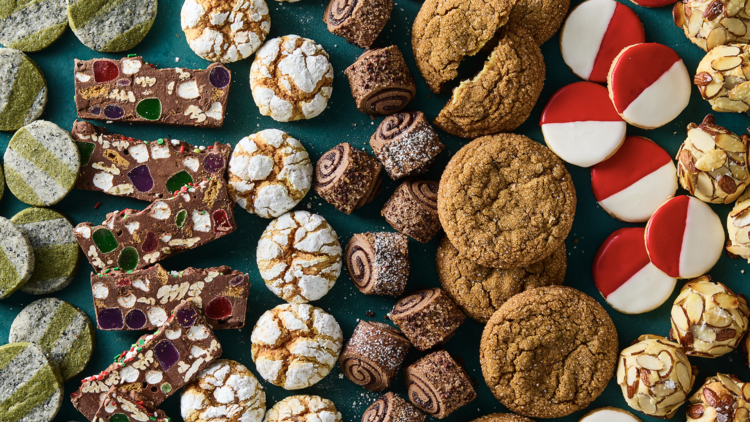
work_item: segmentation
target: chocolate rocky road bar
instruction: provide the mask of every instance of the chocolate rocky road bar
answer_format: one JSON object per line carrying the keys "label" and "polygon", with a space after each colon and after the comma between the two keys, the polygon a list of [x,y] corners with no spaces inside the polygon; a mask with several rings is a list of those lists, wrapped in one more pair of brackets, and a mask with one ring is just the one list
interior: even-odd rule
{"label": "chocolate rocky road bar", "polygon": [[142,395],[156,406],[189,382],[202,370],[221,355],[223,349],[198,308],[191,300],[186,300],[176,307],[173,314],[155,333],[143,336],[128,350],[115,357],[114,362],[99,374],[84,379],[79,389],[70,396],[74,407],[88,419],[92,420],[109,390],[114,386],[130,390]]}
{"label": "chocolate rocky road bar", "polygon": [[81,158],[81,167],[76,188],[87,190],[101,191],[112,195],[125,196],[148,201],[169,197],[183,186],[211,176],[223,177],[232,150],[230,145],[218,143],[207,147],[197,147],[182,141],[171,139],[163,139],[147,142],[115,134],[109,134],[106,129],[84,121],[75,121],[71,133],[78,146]]}
{"label": "chocolate rocky road bar", "polygon": [[220,63],[211,64],[206,70],[191,70],[180,68],[157,69],[139,57],[128,57],[120,60],[100,59],[85,61],[75,60],[75,100],[79,118],[110,121],[158,123],[181,126],[192,126],[212,128],[220,128],[223,124],[226,106],[231,84],[231,72]]}
{"label": "chocolate rocky road bar", "polygon": [[236,229],[231,203],[224,178],[213,177],[195,184],[182,187],[173,198],[155,201],[142,211],[128,209],[107,214],[106,219],[101,225],[95,226],[91,223],[82,223],[77,226],[74,233],[79,244],[91,264],[96,270],[115,269],[130,271],[147,267],[165,258],[202,245],[230,233]]}
{"label": "chocolate rocky road bar", "polygon": [[161,410],[155,409],[153,403],[144,396],[135,392],[113,386],[108,392],[94,418],[94,422],[169,422],[172,420]]}
{"label": "chocolate rocky road bar", "polygon": [[101,274],[91,273],[91,282],[97,319],[98,328],[102,330],[154,330],[162,324],[171,312],[183,299],[192,298],[196,306],[200,307],[210,326],[214,329],[240,328],[244,326],[249,290],[249,276],[225,266],[204,269],[188,268],[183,271],[168,272],[161,265],[157,264],[150,268],[129,272],[104,270]]}

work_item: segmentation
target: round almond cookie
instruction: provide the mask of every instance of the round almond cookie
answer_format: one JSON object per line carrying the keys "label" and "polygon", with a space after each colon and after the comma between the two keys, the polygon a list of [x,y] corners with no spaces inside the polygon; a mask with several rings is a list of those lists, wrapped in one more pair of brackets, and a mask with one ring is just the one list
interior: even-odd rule
{"label": "round almond cookie", "polygon": [[610,235],[600,247],[595,257],[592,272],[595,285],[607,302],[617,311],[627,314],[638,314],[647,312],[657,308],[669,299],[674,289],[677,279],[664,273],[651,263],[644,243],[645,229],[641,227],[619,229]]}
{"label": "round almond cookie", "polygon": [[0,43],[7,47],[27,52],[33,52],[41,50],[47,47],[59,38],[64,32],[68,25],[68,19],[65,1],[57,0],[44,0],[35,2],[21,1],[4,2],[0,11]]}
{"label": "round almond cookie", "polygon": [[607,83],[607,74],[613,61],[624,47],[645,42],[645,34],[643,26],[637,15],[629,8],[623,4],[612,0],[589,0],[580,4],[572,10],[562,28],[560,35],[560,49],[564,61],[576,75],[585,80],[601,83]]}
{"label": "round almond cookie", "polygon": [[292,211],[274,220],[267,226],[258,243],[256,259],[261,275],[269,289],[276,295],[290,303],[305,303],[320,299],[332,288],[341,272],[342,262],[342,250],[335,231],[322,216],[304,211]]}
{"label": "round almond cookie", "polygon": [[80,248],[75,238],[73,225],[63,215],[50,209],[40,208],[28,208],[13,216],[11,220],[30,241],[34,256],[34,271],[30,279],[21,288],[24,292],[37,295],[46,294],[58,291],[69,285],[75,275],[77,268]]}
{"label": "round almond cookie", "polygon": [[544,43],[556,34],[567,14],[570,4],[570,0],[518,0],[512,10],[509,19],[509,24],[519,24],[528,29],[539,46]]}
{"label": "round almond cookie", "polygon": [[578,290],[562,286],[549,286],[526,291],[510,298],[492,317],[484,328],[480,346],[480,361],[485,381],[496,398],[513,412],[536,418],[555,418],[565,416],[586,407],[603,392],[613,373],[617,363],[618,349],[617,331],[610,317],[598,302]]}
{"label": "round almond cookie", "polygon": [[342,422],[342,417],[332,401],[318,396],[308,395],[297,395],[288,397],[277,403],[267,412],[264,422],[295,422],[299,421]]}
{"label": "round almond cookie", "polygon": [[669,154],[657,144],[643,137],[629,136],[613,156],[591,168],[591,184],[594,195],[598,203],[604,210],[615,218],[627,222],[646,222],[660,205],[674,196],[678,186],[675,166]]}
{"label": "round almond cookie", "polygon": [[197,55],[207,60],[216,62],[229,63],[244,59],[252,55],[261,45],[265,40],[270,30],[271,23],[268,6],[264,0],[185,0],[181,12],[181,26],[190,47]]}
{"label": "round almond cookie", "polygon": [[29,240],[18,227],[9,220],[0,216],[0,299],[6,298],[25,284],[29,279],[33,273],[35,260],[32,246]]}
{"label": "round almond cookie", "polygon": [[0,48],[0,131],[14,131],[30,123],[42,116],[47,100],[47,85],[44,75],[35,62],[18,50],[7,48]]}
{"label": "round almond cookie", "polygon": [[310,305],[284,304],[265,312],[258,320],[251,335],[252,349],[252,357],[257,370],[266,381],[288,390],[296,390],[314,385],[326,376],[336,364],[343,345],[343,335],[340,327],[334,317],[319,308]]}
{"label": "round almond cookie", "polygon": [[705,203],[693,197],[681,195],[668,200],[656,210],[646,226],[646,247],[652,263],[669,276],[682,279],[698,277],[709,272],[719,259],[724,246],[725,236],[721,221],[714,211]]}
{"label": "round almond cookie", "polygon": [[275,218],[289,211],[303,199],[311,187],[313,168],[307,151],[300,142],[286,133],[275,129],[268,129],[243,138],[235,147],[229,162],[229,192],[233,200],[247,211],[265,218]]}
{"label": "round almond cookie", "polygon": [[675,119],[688,105],[691,91],[689,74],[683,62],[674,50],[659,43],[643,43],[625,47],[613,61],[607,77],[609,94],[617,111],[625,121],[634,126],[645,129],[652,129],[663,126]]}
{"label": "round almond cookie", "polygon": [[52,122],[44,121],[36,121],[18,130],[11,139],[4,155],[5,179],[9,189],[17,199],[27,204],[35,206],[51,206],[62,200],[74,187],[80,167],[80,157],[78,149],[69,133]]}
{"label": "round almond cookie", "polygon": [[232,360],[220,359],[215,361],[196,376],[191,383],[182,390],[180,397],[181,416],[187,422],[262,422],[266,409],[266,397],[261,385],[249,369],[240,363]]}
{"label": "round almond cookie", "polygon": [[563,283],[567,266],[566,248],[564,243],[547,258],[525,267],[504,270],[485,267],[461,256],[458,251],[450,242],[447,237],[443,237],[438,247],[436,257],[438,277],[443,288],[462,310],[470,317],[481,323],[486,323],[498,308],[511,297],[525,290],[551,285],[559,285]]}
{"label": "round almond cookie", "polygon": [[57,366],[46,357],[41,347],[27,341],[0,346],[0,391],[5,392],[0,398],[0,413],[5,421],[30,421],[49,422],[53,421],[61,407],[64,399],[63,382]]}
{"label": "round almond cookie", "polygon": [[690,41],[704,50],[709,51],[718,46],[730,43],[740,43],[745,44],[750,42],[750,32],[746,30],[750,22],[750,11],[745,0],[723,0],[713,1],[691,0],[675,2],[672,13],[676,27],[683,29],[686,36]]}
{"label": "round almond cookie", "polygon": [[707,100],[714,111],[725,112],[746,113],[750,108],[750,62],[750,45],[744,44],[732,44],[719,46],[709,51],[699,63],[694,81],[703,99]]}
{"label": "round almond cookie", "polygon": [[729,241],[726,247],[726,251],[733,255],[741,257],[750,261],[750,191],[746,191],[743,195],[738,198],[733,208],[727,216],[727,229]]}
{"label": "round almond cookie", "polygon": [[103,52],[119,52],[131,49],[143,40],[151,28],[156,18],[158,5],[157,0],[143,0],[136,2],[124,2],[117,0],[102,0],[98,1],[82,0],[67,0],[67,10],[70,26],[76,36],[84,45],[93,50]]}
{"label": "round almond cookie", "polygon": [[479,138],[462,147],[449,162],[440,180],[437,203],[440,222],[450,241],[462,256],[484,266],[503,269],[524,267],[544,259],[558,249],[571,229],[576,207],[576,194],[572,179],[558,157],[545,147],[522,135],[510,134],[499,134]]}
{"label": "round almond cookie", "polygon": [[486,415],[472,421],[473,422],[534,422],[532,420],[522,416],[510,413],[493,413],[495,414]]}
{"label": "round almond cookie", "polygon": [[640,419],[630,412],[625,410],[613,407],[603,407],[591,411],[582,417],[578,422],[642,422]]}
{"label": "round almond cookie", "polygon": [[259,49],[251,66],[250,81],[253,98],[261,114],[280,122],[284,122],[314,118],[324,111],[331,96],[334,72],[328,55],[321,45],[312,40],[294,35],[289,35],[269,40]]}
{"label": "round almond cookie", "polygon": [[540,124],[547,146],[564,161],[582,167],[589,167],[611,157],[623,143],[626,135],[626,124],[614,108],[609,98],[607,89],[601,85],[589,82],[578,82],[566,86],[559,90],[552,96],[543,110]]}
{"label": "round almond cookie", "polygon": [[742,417],[750,412],[749,394],[750,390],[750,384],[739,380],[736,375],[727,375],[718,373],[714,376],[708,377],[703,384],[689,399],[686,414],[688,422],[716,422],[725,420],[735,420]]}

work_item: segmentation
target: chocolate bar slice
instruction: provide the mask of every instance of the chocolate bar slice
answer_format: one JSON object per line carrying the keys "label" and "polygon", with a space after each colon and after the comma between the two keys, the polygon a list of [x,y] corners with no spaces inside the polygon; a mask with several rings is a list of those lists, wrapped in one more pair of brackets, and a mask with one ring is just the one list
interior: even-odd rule
{"label": "chocolate bar slice", "polygon": [[206,147],[197,147],[182,141],[171,139],[163,139],[147,142],[115,134],[110,134],[106,129],[84,121],[76,121],[71,133],[78,147],[81,158],[81,167],[76,188],[87,190],[101,191],[112,195],[125,196],[143,200],[152,201],[169,197],[183,186],[213,176],[224,177],[231,150],[231,145],[219,143]]}
{"label": "chocolate bar slice", "polygon": [[94,422],[169,422],[170,418],[161,410],[155,409],[152,402],[142,395],[133,391],[113,386],[107,393],[94,418]]}
{"label": "chocolate bar slice", "polygon": [[197,306],[189,298],[175,308],[174,312],[169,318],[155,333],[142,336],[129,350],[122,353],[101,373],[84,379],[79,389],[71,395],[71,400],[75,408],[89,420],[93,420],[111,387],[115,386],[139,393],[156,406],[160,405],[163,401],[193,379],[196,375],[222,354],[222,348]]}
{"label": "chocolate bar slice", "polygon": [[120,60],[98,59],[85,61],[75,60],[75,101],[79,118],[97,120],[170,124],[168,125],[220,128],[223,124],[226,106],[232,80],[230,71],[221,63],[213,63],[204,70],[191,70],[180,68],[157,69],[139,57],[128,57]]}
{"label": "chocolate bar slice", "polygon": [[98,328],[102,330],[153,330],[159,327],[183,299],[192,298],[195,304],[202,309],[208,323],[214,329],[243,328],[245,319],[249,289],[248,275],[224,266],[204,269],[188,268],[183,271],[168,272],[161,265],[157,264],[147,269],[137,270],[130,273],[122,271],[107,271],[103,274],[91,273],[91,281]]}
{"label": "chocolate bar slice", "polygon": [[212,177],[198,183],[182,187],[173,198],[155,201],[142,211],[128,209],[107,214],[106,219],[101,225],[95,226],[91,223],[80,223],[74,231],[77,240],[91,264],[96,270],[117,269],[128,271],[144,268],[165,258],[202,245],[230,233],[236,229],[231,203],[224,178]]}

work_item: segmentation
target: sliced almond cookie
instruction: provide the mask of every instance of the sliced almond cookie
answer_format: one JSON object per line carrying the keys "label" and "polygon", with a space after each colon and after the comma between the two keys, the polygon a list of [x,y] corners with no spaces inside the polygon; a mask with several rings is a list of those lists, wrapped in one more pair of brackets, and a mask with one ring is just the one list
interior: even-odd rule
{"label": "sliced almond cookie", "polygon": [[706,379],[703,385],[690,397],[686,413],[688,422],[711,422],[745,420],[750,413],[750,384],[738,379],[736,375],[727,375],[719,373]]}
{"label": "sliced almond cookie", "polygon": [[290,422],[303,421],[342,422],[342,417],[332,401],[318,396],[306,395],[290,396],[275,404],[268,412],[264,422]]}
{"label": "sliced almond cookie", "polygon": [[10,141],[4,157],[6,183],[11,192],[21,201],[29,205],[40,206],[54,205],[63,199],[74,187],[80,167],[80,155],[77,147],[69,134],[54,123],[42,120],[34,122],[18,130]]}
{"label": "sliced almond cookie", "polygon": [[66,302],[55,298],[44,298],[33,302],[25,307],[17,316],[10,327],[9,342],[30,342],[39,345],[49,357],[53,361],[59,366],[62,378],[66,381],[73,378],[85,368],[91,358],[95,343],[95,332],[89,317],[81,310]]}
{"label": "sliced almond cookie", "polygon": [[68,19],[65,2],[60,0],[43,0],[39,1],[7,1],[0,5],[0,43],[10,48],[14,48],[22,51],[31,52],[42,50],[58,39],[68,26]]}
{"label": "sliced almond cookie", "polygon": [[733,208],[727,217],[727,228],[729,241],[725,249],[734,257],[741,257],[750,261],[750,194],[746,192],[739,197]]}
{"label": "sliced almond cookie", "polygon": [[745,43],[750,42],[750,33],[747,28],[750,23],[750,2],[743,0],[682,0],[674,4],[672,13],[674,22],[677,27],[683,29],[686,37],[696,45],[704,50],[709,51],[718,46],[734,42]]}
{"label": "sliced almond cookie", "polygon": [[242,138],[233,151],[229,164],[229,192],[233,200],[250,213],[256,214],[264,218],[275,218],[289,211],[303,199],[311,187],[313,170],[310,158],[305,148],[298,140],[279,130],[269,129]]}
{"label": "sliced almond cookie", "polygon": [[63,398],[63,381],[57,366],[46,357],[41,347],[27,341],[0,346],[0,415],[3,421],[21,421],[50,422],[55,418],[62,404]]}
{"label": "sliced almond cookie", "polygon": [[47,85],[44,75],[35,62],[20,51],[8,48],[0,48],[0,131],[14,131],[32,122],[41,116],[47,102]]}
{"label": "sliced almond cookie", "polygon": [[102,52],[118,52],[128,50],[134,47],[144,39],[156,19],[157,9],[157,0],[142,0],[135,2],[126,2],[118,0],[67,0],[67,11],[71,28],[80,41],[90,49]]}
{"label": "sliced almond cookie", "polygon": [[31,276],[34,269],[34,253],[30,242],[20,229],[9,220],[0,216],[0,299],[6,298],[26,283]]}
{"label": "sliced almond cookie", "polygon": [[702,97],[708,101],[714,111],[744,113],[750,109],[750,45],[744,44],[732,44],[717,47],[708,52],[699,63],[693,83],[698,87]]}
{"label": "sliced almond cookie", "polygon": [[79,255],[79,248],[74,235],[74,229],[71,223],[61,214],[50,209],[40,208],[28,208],[14,215],[11,220],[24,234],[29,240],[33,249],[35,258],[34,271],[30,279],[21,289],[27,293],[40,295],[58,291],[68,286],[76,273]]}

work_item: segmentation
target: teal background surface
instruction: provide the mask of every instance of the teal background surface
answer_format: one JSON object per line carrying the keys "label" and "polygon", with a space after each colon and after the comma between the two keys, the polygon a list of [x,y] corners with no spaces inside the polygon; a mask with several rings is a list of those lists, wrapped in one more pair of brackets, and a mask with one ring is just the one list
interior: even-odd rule
{"label": "teal background surface", "polygon": [[[169,136],[203,146],[218,141],[235,145],[242,137],[266,128],[278,128],[301,140],[315,161],[332,146],[344,141],[369,150],[369,139],[382,118],[375,119],[356,111],[344,70],[364,51],[329,33],[322,21],[326,0],[305,0],[290,4],[268,0],[272,22],[270,38],[293,33],[313,39],[322,44],[331,57],[335,72],[333,95],[326,112],[311,120],[283,124],[259,115],[251,96],[248,79],[251,59],[228,65],[235,75],[225,123],[221,130],[180,128],[156,125],[116,124],[105,125],[112,132],[146,140]],[[133,52],[160,67],[204,68],[209,64],[191,51],[180,28],[181,0],[160,0],[157,21],[144,41],[134,49],[121,54],[102,54],[82,46],[70,29],[48,49],[28,55],[42,68],[49,84],[49,100],[43,117],[70,131],[76,116],[74,104],[73,59],[118,58]],[[653,312],[633,316],[620,314],[606,304],[593,285],[591,267],[597,249],[610,232],[628,225],[612,218],[598,207],[591,192],[589,170],[567,165],[576,185],[578,200],[575,222],[567,240],[568,262],[566,284],[586,292],[602,303],[617,325],[621,349],[643,333],[667,335],[669,330],[669,309],[677,291],[668,302]],[[223,357],[240,361],[256,373],[251,357],[250,335],[255,322],[264,311],[284,302],[266,289],[255,265],[255,246],[268,221],[236,208],[239,231],[200,248],[182,253],[161,263],[169,270],[181,270],[188,266],[204,267],[226,265],[250,274],[251,287],[246,326],[241,329],[217,332],[225,351]],[[401,49],[417,82],[417,95],[407,109],[422,110],[432,121],[450,97],[450,89],[437,96],[429,92],[415,65],[410,42],[411,25],[423,2],[416,0],[395,0],[392,17],[376,42],[375,48],[396,44]],[[507,411],[491,394],[482,377],[478,356],[482,325],[469,318],[444,348],[466,365],[479,397],[444,420],[467,422],[485,414]],[[347,339],[360,319],[383,320],[396,301],[393,297],[363,296],[353,285],[345,271],[329,294],[314,304],[335,315]],[[385,177],[381,194],[371,203],[348,216],[334,209],[311,191],[297,208],[322,214],[336,230],[343,247],[354,232],[393,230],[380,215],[380,209],[398,184]],[[364,410],[380,394],[369,392],[344,378],[338,366],[323,380],[311,388],[289,392],[263,381],[269,407],[286,396],[297,394],[317,394],[334,401],[346,421],[359,421]],[[647,41],[666,44],[680,53],[692,76],[704,52],[689,42],[671,20],[671,8],[648,9],[626,2],[640,17],[645,27]],[[53,208],[67,215],[74,223],[103,221],[106,213],[127,208],[142,209],[147,203],[86,191],[74,191]],[[543,105],[556,90],[579,79],[562,62],[557,35],[542,46],[547,72],[544,90],[529,120],[516,131],[544,143],[538,123]],[[665,127],[651,131],[628,127],[628,135],[643,135],[657,142],[674,156],[685,135],[686,124],[700,121],[711,109],[693,86],[690,104],[679,117]],[[139,336],[138,332],[97,332],[95,355],[82,374],[64,385],[66,397],[78,388],[80,378],[100,372]],[[439,235],[426,245],[409,240],[412,269],[407,291],[439,285],[434,262]],[[690,358],[700,369],[696,385],[715,372],[736,373],[743,380],[750,381],[747,357],[738,351],[718,359]],[[94,319],[89,277],[92,268],[82,256],[77,276],[69,287],[53,295],[83,309]],[[737,292],[750,294],[746,262],[723,257],[710,274]],[[11,323],[20,310],[38,297],[19,292],[0,302],[0,345],[6,341]],[[452,154],[468,142],[439,131],[446,148],[426,177],[437,181]],[[603,395],[588,407],[612,406],[628,408],[613,378]],[[723,113],[716,116],[717,123],[741,134],[750,123],[750,117]],[[7,190],[0,202],[0,215],[9,218],[26,207]],[[481,52],[460,66],[460,78],[470,78],[479,71],[487,55]],[[66,398],[56,421],[84,421]],[[175,420],[180,420],[178,393],[160,407]],[[711,206],[724,221],[732,206]],[[4,151],[13,133],[0,133],[0,152]],[[390,389],[402,395],[406,394],[400,375]],[[560,420],[575,422],[586,412],[580,411]],[[423,355],[415,350],[408,355],[406,366]],[[683,407],[673,420],[685,420]],[[645,422],[658,420],[640,415]],[[458,85],[458,78],[448,88]]]}

